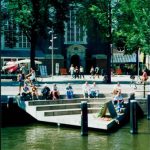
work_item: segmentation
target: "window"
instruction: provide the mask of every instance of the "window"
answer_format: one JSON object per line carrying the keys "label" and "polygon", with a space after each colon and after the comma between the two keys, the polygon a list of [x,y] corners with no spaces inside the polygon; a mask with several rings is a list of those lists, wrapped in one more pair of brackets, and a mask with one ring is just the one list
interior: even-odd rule
{"label": "window", "polygon": [[13,21],[9,21],[7,20],[4,25],[4,47],[7,48],[30,48],[30,43],[27,38],[23,33],[24,32],[20,32],[18,36],[16,33],[20,31],[19,30],[16,25],[15,25]]}
{"label": "window", "polygon": [[76,13],[77,9],[73,8],[74,9],[71,9],[69,14],[70,20],[66,23],[65,24],[65,44],[71,44],[76,43],[81,44],[85,44],[87,43],[86,38],[86,32],[85,27],[81,26],[78,25],[76,21]]}

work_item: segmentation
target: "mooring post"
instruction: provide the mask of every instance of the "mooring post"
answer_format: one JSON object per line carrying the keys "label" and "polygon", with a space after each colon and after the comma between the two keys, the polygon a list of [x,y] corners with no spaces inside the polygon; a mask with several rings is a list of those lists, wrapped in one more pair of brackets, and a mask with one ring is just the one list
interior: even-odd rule
{"label": "mooring post", "polygon": [[130,93],[128,100],[128,103],[130,103],[130,101],[135,99],[135,93]]}
{"label": "mooring post", "polygon": [[145,90],[146,82],[145,80],[143,85],[144,87],[143,94],[144,99],[145,98],[146,92]]}
{"label": "mooring post", "polygon": [[88,115],[87,102],[86,101],[82,101],[81,104],[81,134],[82,136],[87,135],[88,135]]}
{"label": "mooring post", "polygon": [[7,96],[7,108],[12,108],[13,103],[14,101],[14,96]]}
{"label": "mooring post", "polygon": [[148,112],[147,119],[150,120],[150,94],[148,94],[147,99],[147,110]]}
{"label": "mooring post", "polygon": [[130,133],[134,134],[138,133],[138,129],[137,118],[137,109],[136,111],[137,107],[137,101],[135,100],[131,100],[130,103]]}

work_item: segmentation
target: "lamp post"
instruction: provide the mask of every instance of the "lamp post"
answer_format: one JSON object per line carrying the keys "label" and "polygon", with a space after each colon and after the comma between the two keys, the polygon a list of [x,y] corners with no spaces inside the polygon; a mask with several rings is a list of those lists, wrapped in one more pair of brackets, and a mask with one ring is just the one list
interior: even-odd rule
{"label": "lamp post", "polygon": [[48,48],[51,49],[51,61],[52,67],[51,65],[52,71],[52,77],[53,79],[54,71],[53,73],[54,69],[54,39],[58,38],[54,36],[54,31],[52,26],[52,30],[49,31],[49,34],[51,34],[51,40],[50,38],[51,46]]}

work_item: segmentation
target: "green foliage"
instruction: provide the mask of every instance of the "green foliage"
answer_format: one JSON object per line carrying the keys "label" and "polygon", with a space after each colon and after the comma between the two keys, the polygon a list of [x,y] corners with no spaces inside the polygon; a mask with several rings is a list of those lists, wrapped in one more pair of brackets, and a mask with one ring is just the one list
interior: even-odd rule
{"label": "green foliage", "polygon": [[114,29],[115,38],[119,39],[120,37],[124,37],[125,39],[124,43],[125,41],[126,52],[129,53],[137,51],[140,47],[140,50],[146,54],[150,54],[150,1],[148,0],[141,1],[139,0],[129,0],[131,1],[125,0],[120,0],[118,6],[117,4],[113,12],[115,17],[114,17],[117,22],[117,24]]}
{"label": "green foliage", "polygon": [[[142,52],[146,54],[150,54],[150,5],[150,1],[148,0],[142,0],[144,1],[136,0],[121,0],[117,1],[109,0],[97,0],[89,1],[91,0],[88,0],[84,1],[80,1],[81,3],[80,8],[77,15],[78,17],[78,22],[83,25],[85,25],[88,29],[92,22],[96,22],[97,23],[99,27],[98,28],[99,32],[103,38],[104,39],[109,40],[110,35],[112,37],[111,41],[117,46],[117,45],[121,40],[121,44],[125,49],[127,54],[128,53],[132,53],[136,51],[140,48]],[[112,33],[110,33],[110,27],[111,25],[111,29]]]}

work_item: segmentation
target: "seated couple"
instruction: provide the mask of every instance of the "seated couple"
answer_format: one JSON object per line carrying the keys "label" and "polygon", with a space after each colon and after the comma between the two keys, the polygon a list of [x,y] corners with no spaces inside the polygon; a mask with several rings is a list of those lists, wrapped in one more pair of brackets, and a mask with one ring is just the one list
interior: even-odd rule
{"label": "seated couple", "polygon": [[86,80],[85,84],[83,84],[82,88],[84,96],[84,98],[95,98],[99,96],[99,90],[95,82],[90,86]]}
{"label": "seated couple", "polygon": [[44,85],[41,91],[42,95],[44,99],[50,99],[54,100],[59,99],[59,95],[60,95],[56,84],[53,85],[52,90],[51,91],[47,84],[44,84]]}

